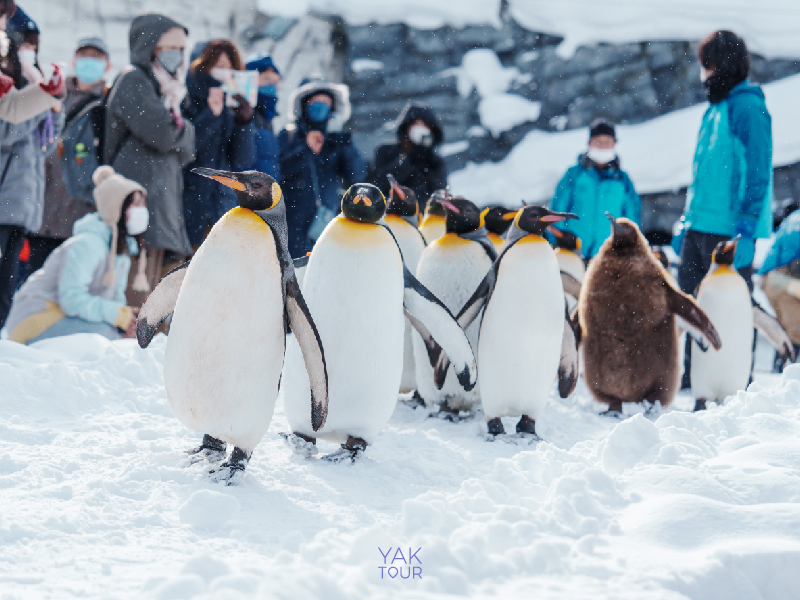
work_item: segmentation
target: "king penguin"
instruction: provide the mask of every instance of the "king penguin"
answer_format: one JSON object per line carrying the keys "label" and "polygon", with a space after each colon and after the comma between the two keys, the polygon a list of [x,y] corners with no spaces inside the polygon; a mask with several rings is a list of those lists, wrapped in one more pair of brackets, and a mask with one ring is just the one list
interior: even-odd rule
{"label": "king penguin", "polygon": [[189,452],[197,458],[223,459],[227,442],[235,446],[228,460],[213,471],[214,478],[234,483],[234,475],[244,470],[251,454],[269,427],[277,397],[283,363],[287,328],[291,328],[302,349],[304,368],[308,373],[305,411],[314,431],[322,427],[327,417],[328,379],[325,356],[318,331],[298,285],[288,251],[285,205],[279,185],[270,176],[254,171],[236,173],[196,167],[193,171],[234,189],[240,206],[231,210],[216,223],[191,261],[168,273],[150,295],[139,313],[137,335],[140,346],[147,347],[160,324],[172,313],[173,317],[164,358],[164,378],[168,402],[175,416],[189,428],[205,434],[201,447]]}
{"label": "king penguin", "polygon": [[419,229],[428,245],[446,233],[446,212],[440,201],[450,198],[449,192],[445,189],[441,189],[434,192],[429,199],[420,223]]}
{"label": "king penguin", "polygon": [[553,237],[554,241],[553,245],[561,273],[563,287],[566,294],[570,312],[575,308],[580,292],[580,287],[585,275],[585,264],[581,254],[582,243],[580,238],[571,231],[560,229],[551,225],[546,229]]}
{"label": "king penguin", "polygon": [[505,242],[504,236],[510,227],[517,211],[498,205],[489,207],[484,213],[485,226],[487,230],[489,238],[495,246],[496,253],[500,253]]}
{"label": "king penguin", "polygon": [[705,409],[707,401],[722,402],[726,397],[746,388],[750,377],[753,344],[754,326],[761,330],[776,348],[781,358],[791,357],[794,361],[794,352],[791,342],[779,323],[755,304],[745,281],[733,265],[738,238],[725,242],[720,242],[713,251],[711,268],[700,284],[696,302],[706,312],[718,331],[722,344],[721,350],[709,349],[705,352],[693,352],[691,370],[692,393],[696,401],[695,410]]}
{"label": "king penguin", "polygon": [[584,362],[584,380],[595,400],[610,407],[604,414],[621,417],[623,403],[660,402],[664,408],[671,403],[679,386],[679,324],[696,339],[701,340],[717,349],[721,347],[719,335],[708,316],[692,297],[681,292],[650,249],[646,240],[635,223],[625,218],[615,219],[607,213],[612,223],[612,233],[589,264],[581,290],[577,311],[577,335],[582,345]]}
{"label": "king penguin", "polygon": [[[479,326],[478,354],[480,395],[490,435],[497,436],[505,432],[501,417],[521,415],[516,427],[517,434],[535,436],[535,422],[549,398],[553,382],[558,379],[559,394],[566,398],[574,389],[578,378],[576,341],[566,308],[558,263],[550,244],[542,237],[548,224],[578,217],[570,213],[557,213],[536,204],[519,209],[509,232],[504,249],[458,314],[459,324],[466,328],[476,321]],[[447,360],[443,356],[435,370],[435,384],[440,385]]]}
{"label": "king penguin", "polygon": [[329,223],[314,246],[306,267],[303,292],[318,329],[328,359],[329,397],[327,420],[322,428],[315,427],[307,409],[309,388],[299,349],[291,341],[288,347],[283,387],[286,416],[294,433],[283,435],[294,452],[309,457],[316,453],[316,437],[342,443],[341,449],[325,458],[334,462],[353,460],[374,440],[395,409],[403,364],[404,313],[431,349],[438,342],[456,366],[458,383],[468,390],[474,388],[477,378],[477,369],[474,356],[464,333],[449,310],[405,268],[397,241],[384,223],[385,198],[378,188],[369,184],[355,184],[343,195],[342,214]]}
{"label": "king penguin", "polygon": [[[401,251],[406,268],[412,273],[416,273],[417,265],[426,245],[424,238],[417,228],[419,213],[418,205],[415,193],[409,188],[399,185],[393,176],[389,174],[390,192],[384,219],[386,224],[394,236]],[[412,325],[406,319],[404,341],[403,372],[400,384],[400,393],[406,393],[416,391],[416,382],[415,367],[412,343]]]}
{"label": "king penguin", "polygon": [[[469,298],[497,257],[494,246],[487,236],[482,213],[471,201],[458,197],[440,200],[446,211],[446,233],[428,245],[422,254],[417,269],[417,278],[453,312],[457,312]],[[439,407],[440,415],[455,421],[460,411],[470,411],[481,401],[478,388],[466,393],[456,380],[456,373],[451,371],[442,386],[435,386],[427,348],[419,336],[412,336],[416,369],[418,393],[428,407]],[[473,349],[477,348],[479,325],[476,323],[465,331]]]}

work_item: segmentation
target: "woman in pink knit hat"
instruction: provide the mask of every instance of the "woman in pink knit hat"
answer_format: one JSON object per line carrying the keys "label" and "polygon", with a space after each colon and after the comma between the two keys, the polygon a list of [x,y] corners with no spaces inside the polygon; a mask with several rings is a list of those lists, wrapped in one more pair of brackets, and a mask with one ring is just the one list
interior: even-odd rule
{"label": "woman in pink knit hat", "polygon": [[[147,193],[141,185],[116,173],[111,166],[101,166],[94,172],[96,212],[88,214],[74,223],[73,236],[52,253],[41,268],[30,277],[15,295],[2,337],[27,344],[44,339],[77,333],[96,333],[110,339],[135,336],[137,310],[127,305],[125,293],[131,262],[130,254],[139,252],[134,237],[142,235],[148,226]],[[138,291],[149,291],[145,275],[146,259],[143,251],[133,286]]]}

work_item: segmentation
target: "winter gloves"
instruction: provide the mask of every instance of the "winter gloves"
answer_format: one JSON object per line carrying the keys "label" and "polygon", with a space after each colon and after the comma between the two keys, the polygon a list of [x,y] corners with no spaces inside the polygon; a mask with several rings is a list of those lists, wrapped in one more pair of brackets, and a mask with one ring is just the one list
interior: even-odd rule
{"label": "winter gloves", "polygon": [[61,68],[56,64],[52,62],[53,71],[52,75],[48,81],[39,83],[40,87],[47,93],[55,97],[61,97],[64,95],[66,88],[66,81],[61,71]]}

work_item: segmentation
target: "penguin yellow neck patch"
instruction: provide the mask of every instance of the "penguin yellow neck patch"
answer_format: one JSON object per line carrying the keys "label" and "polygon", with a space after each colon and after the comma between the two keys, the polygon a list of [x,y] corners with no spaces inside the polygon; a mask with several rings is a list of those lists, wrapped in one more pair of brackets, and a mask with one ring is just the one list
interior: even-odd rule
{"label": "penguin yellow neck patch", "polygon": [[728,265],[716,265],[716,268],[712,271],[712,275],[738,275],[737,271]]}
{"label": "penguin yellow neck patch", "polygon": [[469,240],[466,240],[462,238],[455,233],[450,232],[445,234],[441,237],[437,239],[434,243],[442,247],[446,247],[448,248],[466,245],[473,243]]}
{"label": "penguin yellow neck patch", "polygon": [[543,243],[547,244],[547,241],[543,237],[533,233],[529,233],[529,234],[519,240],[518,244],[537,243]]}
{"label": "penguin yellow neck patch", "polygon": [[228,211],[218,223],[219,225],[234,226],[245,226],[250,229],[255,233],[262,233],[268,227],[264,220],[251,210],[239,206]]}
{"label": "penguin yellow neck patch", "polygon": [[343,216],[339,216],[331,222],[325,231],[335,243],[345,246],[351,246],[364,247],[374,245],[380,243],[388,233],[382,226],[374,223],[364,223],[352,220]]}

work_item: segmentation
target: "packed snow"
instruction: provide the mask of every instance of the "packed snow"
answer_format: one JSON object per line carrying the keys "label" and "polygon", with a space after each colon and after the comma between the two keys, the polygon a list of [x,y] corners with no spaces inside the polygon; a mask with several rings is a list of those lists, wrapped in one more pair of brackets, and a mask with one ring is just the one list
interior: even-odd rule
{"label": "packed snow", "polygon": [[[461,194],[479,204],[501,203],[510,206],[518,206],[523,199],[529,202],[543,202],[550,198],[559,180],[586,147],[588,139],[588,128],[580,128],[560,132],[532,131],[500,162],[471,163],[448,177],[453,193]],[[623,169],[627,171],[639,193],[652,193],[678,189],[692,182],[692,163],[699,126],[707,103],[675,111],[637,125],[621,125],[617,127],[618,151]],[[763,85],[767,106],[772,116],[773,146],[773,165],[777,167],[800,162],[800,121],[797,117],[796,99],[800,96],[800,74]]]}
{"label": "packed snow", "polygon": [[[166,337],[158,336],[147,351],[131,340],[109,342],[94,335],[78,335],[25,346],[0,341],[0,594],[4,600],[38,598],[437,598],[449,594],[474,597],[684,599],[781,599],[795,596],[800,579],[800,365],[790,367],[784,377],[760,372],[750,389],[703,413],[691,413],[692,399],[680,395],[674,408],[648,415],[635,406],[625,422],[602,417],[583,386],[567,401],[553,396],[537,426],[544,441],[532,445],[485,441],[485,424],[479,419],[453,424],[399,404],[388,426],[356,465],[334,464],[292,456],[277,434],[288,428],[280,399],[270,430],[257,448],[240,487],[210,483],[201,464],[183,467],[183,451],[198,444],[200,436],[184,428],[171,414],[165,398],[162,368]],[[763,371],[771,359],[770,350],[759,347],[758,368]],[[320,441],[323,452],[335,448]]]}
{"label": "packed snow", "polygon": [[478,111],[481,123],[495,138],[503,132],[523,123],[536,121],[539,117],[541,112],[541,102],[531,101],[521,96],[514,94],[503,93],[491,95],[482,99],[479,104]]}

